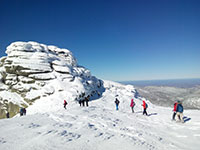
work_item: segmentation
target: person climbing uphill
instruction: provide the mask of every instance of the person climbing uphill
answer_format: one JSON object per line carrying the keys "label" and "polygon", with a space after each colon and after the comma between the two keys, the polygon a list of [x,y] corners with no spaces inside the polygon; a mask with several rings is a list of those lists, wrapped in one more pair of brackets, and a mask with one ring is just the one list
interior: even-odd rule
{"label": "person climbing uphill", "polygon": [[143,105],[142,103],[143,109],[143,116],[144,114],[148,115],[146,110],[148,107],[148,106],[144,100],[143,101]]}
{"label": "person climbing uphill", "polygon": [[116,110],[118,110],[119,109],[119,105],[120,101],[116,98],[115,102],[116,106]]}
{"label": "person climbing uphill", "polygon": [[134,109],[135,103],[132,98],[131,100],[131,104],[130,105],[132,112],[133,113],[134,113]]}
{"label": "person climbing uphill", "polygon": [[64,105],[63,103],[65,110],[66,108],[67,102],[68,101],[64,100]]}

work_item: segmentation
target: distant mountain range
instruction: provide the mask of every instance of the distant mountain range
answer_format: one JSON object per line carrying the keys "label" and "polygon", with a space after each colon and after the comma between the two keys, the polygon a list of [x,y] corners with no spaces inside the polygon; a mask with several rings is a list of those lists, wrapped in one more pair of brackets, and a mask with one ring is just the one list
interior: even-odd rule
{"label": "distant mountain range", "polygon": [[168,86],[172,87],[187,88],[194,87],[200,85],[200,78],[195,78],[197,79],[177,79],[161,80],[149,80],[133,81],[127,81],[119,82],[125,84],[129,84],[141,87],[150,86]]}
{"label": "distant mountain range", "polygon": [[139,94],[143,97],[144,97],[148,99],[153,103],[157,105],[165,106],[169,107],[173,107],[173,103],[177,100],[181,100],[183,102],[183,106],[187,109],[200,109],[200,79],[181,79],[179,80],[164,80],[134,81],[127,81],[122,83],[126,84],[130,84],[135,86]]}

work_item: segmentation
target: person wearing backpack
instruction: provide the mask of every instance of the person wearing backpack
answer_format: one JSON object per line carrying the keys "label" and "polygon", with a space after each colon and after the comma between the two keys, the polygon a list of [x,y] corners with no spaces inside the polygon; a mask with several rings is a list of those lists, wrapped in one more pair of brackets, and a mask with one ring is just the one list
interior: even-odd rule
{"label": "person wearing backpack", "polygon": [[20,116],[23,116],[23,108],[20,108]]}
{"label": "person wearing backpack", "polygon": [[64,100],[64,105],[63,103],[65,110],[66,108],[67,102],[68,101]]}
{"label": "person wearing backpack", "polygon": [[120,109],[118,108],[120,101],[116,98],[115,102],[116,106],[116,110]]}
{"label": "person wearing backpack", "polygon": [[180,122],[184,123],[183,116],[183,107],[181,102],[179,100],[178,102],[176,112],[177,112],[176,115],[176,120],[178,121],[182,121]]}
{"label": "person wearing backpack", "polygon": [[143,116],[144,114],[148,115],[146,110],[148,107],[148,106],[144,100],[143,101],[143,105],[142,103],[143,109]]}
{"label": "person wearing backpack", "polygon": [[131,104],[130,105],[132,112],[133,113],[134,113],[134,109],[135,103],[132,98],[131,100]]}

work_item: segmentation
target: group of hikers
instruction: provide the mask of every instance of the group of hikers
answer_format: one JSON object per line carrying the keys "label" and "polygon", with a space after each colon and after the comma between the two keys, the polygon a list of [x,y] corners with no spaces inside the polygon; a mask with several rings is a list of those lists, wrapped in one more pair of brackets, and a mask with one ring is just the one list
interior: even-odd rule
{"label": "group of hikers", "polygon": [[25,116],[26,114],[26,109],[24,108],[20,108],[20,116]]}
{"label": "group of hikers", "polygon": [[[172,120],[175,121],[184,123],[183,114],[183,107],[182,102],[178,100],[178,101],[175,102],[174,105]],[[143,101],[143,105],[142,103],[143,109],[143,115],[147,115],[148,117],[147,110],[148,106],[146,102],[145,101],[144,99]],[[131,99],[130,108],[131,106],[132,113],[134,113],[134,109],[135,103],[133,99]],[[120,102],[117,97],[115,100],[116,108],[116,110],[119,110],[119,104]]]}
{"label": "group of hikers", "polygon": [[86,103],[87,108],[89,106],[88,102],[89,103],[90,98],[89,94],[88,96],[80,100],[79,101],[80,106],[83,106],[84,108],[85,104]]}
{"label": "group of hikers", "polygon": [[[146,111],[148,107],[147,103],[143,100],[143,105],[142,103],[143,109],[143,116],[144,114],[148,116],[147,111]],[[131,106],[132,113],[134,113],[134,111],[135,103],[133,99],[131,99],[130,108]],[[115,100],[116,108],[116,110],[119,110],[119,104],[120,102],[117,97]]]}
{"label": "group of hikers", "polygon": [[[183,116],[183,107],[182,102],[178,100],[178,102],[177,100],[174,104],[173,114],[172,117],[172,121],[176,120],[177,121],[184,123]],[[80,106],[86,106],[88,107],[89,106],[88,103],[90,99],[90,96],[87,96],[80,100],[79,101]],[[144,115],[148,116],[147,111],[148,106],[146,102],[145,101],[144,99],[142,104],[143,110],[143,115]],[[116,105],[116,110],[119,110],[119,106],[120,102],[117,96],[116,97],[114,102]],[[130,108],[131,106],[132,113],[134,113],[134,108],[136,104],[135,103],[133,99],[131,99]],[[25,116],[26,114],[26,109],[24,108],[20,108],[20,116]],[[68,104],[66,100],[64,100],[64,109],[66,109],[66,105]],[[9,112],[7,112],[6,115],[7,118],[11,117],[9,116]],[[86,105],[85,104],[86,102]]]}
{"label": "group of hikers", "polygon": [[[172,117],[172,121],[173,120],[184,122],[183,117],[183,107],[181,102],[179,101],[178,101],[174,103],[174,107],[173,112],[174,112]],[[79,101],[80,106],[84,106],[83,107],[85,106],[85,102],[87,107],[89,106],[88,103],[90,99],[90,96],[88,96],[80,100]],[[147,110],[148,106],[146,102],[145,101],[144,99],[142,104],[143,110],[143,115],[149,116],[148,115]],[[130,108],[131,106],[132,113],[134,113],[134,108],[136,104],[135,103],[133,99],[131,99]],[[118,99],[116,95],[116,98],[114,102],[115,102],[116,106],[116,110],[119,110],[119,105],[120,101]],[[66,105],[69,104],[65,101],[67,100],[64,100],[64,104],[63,104],[65,109],[66,109]]]}
{"label": "group of hikers", "polygon": [[[26,114],[26,109],[23,107],[22,106],[19,110],[20,117],[21,116],[25,116]],[[10,118],[10,114],[7,110],[6,113],[6,118]]]}
{"label": "group of hikers", "polygon": [[[90,105],[88,104],[90,100],[90,96],[88,95],[89,96],[82,98],[84,99],[79,100],[78,102],[80,106],[81,108],[81,106],[86,107],[84,106],[88,107]],[[68,104],[66,100],[65,99],[63,104],[65,109],[66,109],[66,105]]]}

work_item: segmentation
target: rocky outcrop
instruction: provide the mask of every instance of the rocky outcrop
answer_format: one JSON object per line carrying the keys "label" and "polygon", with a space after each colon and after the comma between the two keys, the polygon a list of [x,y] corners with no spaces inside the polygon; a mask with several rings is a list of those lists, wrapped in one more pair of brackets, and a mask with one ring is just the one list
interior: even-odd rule
{"label": "rocky outcrop", "polygon": [[83,67],[78,65],[76,60],[72,53],[69,50],[56,47],[57,46],[48,46],[44,44],[40,44],[36,42],[15,42],[8,46],[6,50],[7,56],[0,58],[0,107],[1,112],[0,113],[2,119],[6,111],[12,111],[11,116],[15,115],[20,107],[27,107],[32,104],[35,100],[42,99],[42,97],[46,97],[51,95],[57,92],[65,91],[71,94],[71,99],[79,100],[83,95],[94,95],[103,91],[103,82],[95,77],[91,75],[90,71]]}

